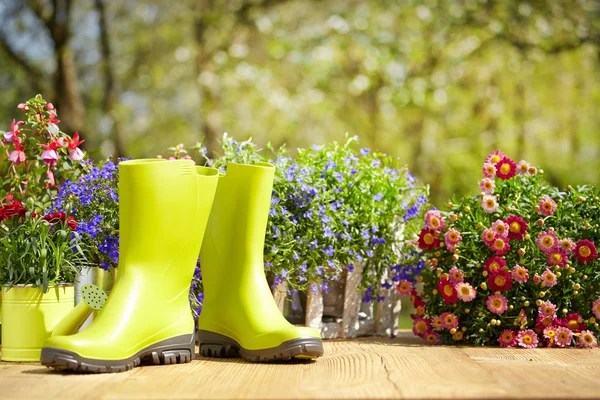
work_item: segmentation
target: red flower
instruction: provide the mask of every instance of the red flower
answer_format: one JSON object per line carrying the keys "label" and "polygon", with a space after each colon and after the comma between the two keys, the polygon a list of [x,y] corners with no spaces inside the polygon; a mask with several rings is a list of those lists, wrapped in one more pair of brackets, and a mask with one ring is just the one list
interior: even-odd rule
{"label": "red flower", "polygon": [[79,140],[79,136],[78,132],[75,132],[71,141],[69,141],[67,145],[68,149],[73,150],[80,146],[81,144],[85,142],[85,140]]}
{"label": "red flower", "polygon": [[439,246],[440,240],[436,231],[429,229],[423,229],[420,233],[418,242],[419,248],[424,250],[427,249],[433,249]]}
{"label": "red flower", "polygon": [[51,224],[54,224],[59,222],[64,223],[66,223],[72,230],[76,229],[78,224],[74,218],[75,217],[69,216],[67,217],[65,213],[63,212],[55,212],[42,217],[43,220],[47,221]]}
{"label": "red flower", "polygon": [[580,262],[585,264],[590,262],[598,257],[598,253],[596,247],[594,243],[588,240],[580,240],[577,244],[574,254],[575,256]]}
{"label": "red flower", "polygon": [[67,225],[74,231],[75,231],[78,225],[78,224],[74,218],[73,216],[68,216],[66,220]]}
{"label": "red flower", "polygon": [[19,216],[24,217],[26,213],[26,209],[25,209],[20,201],[15,200],[11,203],[6,205],[0,208],[0,221],[6,220],[11,218],[15,216]]}
{"label": "red flower", "polygon": [[539,315],[536,320],[535,330],[541,333],[547,328],[554,325],[554,318],[552,317],[544,317],[543,315]]}
{"label": "red flower", "polygon": [[527,234],[528,224],[522,218],[514,215],[512,215],[503,221],[509,226],[508,234],[509,240],[520,240]]}
{"label": "red flower", "polygon": [[575,332],[579,332],[586,329],[587,325],[583,321],[582,317],[578,313],[573,313],[568,315],[564,318],[557,318],[556,321],[559,326],[565,327]]}
{"label": "red flower", "polygon": [[454,287],[449,281],[449,280],[445,278],[441,278],[438,284],[438,291],[442,296],[446,304],[455,304],[458,298],[456,289]]}
{"label": "red flower", "polygon": [[549,266],[557,266],[562,267],[566,265],[568,261],[568,256],[567,252],[560,248],[556,248],[556,249],[548,253],[547,254],[547,262]]}
{"label": "red flower", "polygon": [[517,166],[515,162],[511,159],[505,156],[495,165],[497,171],[496,175],[502,180],[506,180],[510,179],[516,175]]}
{"label": "red flower", "polygon": [[509,290],[512,286],[513,281],[510,273],[506,270],[501,269],[496,272],[488,274],[488,287],[493,291],[502,291]]}
{"label": "red flower", "polygon": [[495,273],[505,268],[506,266],[506,262],[502,257],[494,256],[489,258],[488,258],[485,263],[484,270],[488,272],[489,273]]}

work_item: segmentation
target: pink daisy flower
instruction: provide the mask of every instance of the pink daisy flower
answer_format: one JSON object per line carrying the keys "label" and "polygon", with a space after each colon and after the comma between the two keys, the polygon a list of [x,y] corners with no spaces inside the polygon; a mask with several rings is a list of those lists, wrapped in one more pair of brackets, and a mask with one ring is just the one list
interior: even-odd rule
{"label": "pink daisy flower", "polygon": [[524,348],[531,349],[537,347],[539,342],[537,334],[532,330],[525,330],[519,332],[517,336],[517,342],[519,346]]}
{"label": "pink daisy flower", "polygon": [[489,154],[486,158],[484,162],[485,163],[489,163],[495,165],[505,157],[505,155],[502,151],[498,150],[496,150]]}
{"label": "pink daisy flower", "polygon": [[453,228],[450,228],[444,235],[444,240],[446,245],[450,250],[450,248],[454,249],[459,245],[462,238],[462,236],[459,231]]}
{"label": "pink daisy flower", "polygon": [[539,234],[536,242],[539,249],[546,253],[553,251],[557,247],[559,243],[559,239],[553,231],[544,231]]}
{"label": "pink daisy flower", "polygon": [[569,254],[573,253],[576,248],[576,244],[573,240],[569,238],[565,238],[565,239],[560,240],[559,244],[560,248]]}
{"label": "pink daisy flower", "polygon": [[404,296],[408,296],[412,293],[413,287],[412,283],[407,280],[400,280],[398,283],[397,288],[396,288],[399,295]]}
{"label": "pink daisy flower", "polygon": [[529,172],[530,164],[525,160],[521,160],[517,165],[517,170],[518,174],[523,175],[527,175]]}
{"label": "pink daisy flower", "polygon": [[486,194],[493,194],[495,189],[495,182],[493,179],[489,178],[485,178],[479,181],[479,186],[482,192]]}
{"label": "pink daisy flower", "polygon": [[458,298],[464,302],[469,302],[473,300],[476,296],[477,293],[475,289],[468,283],[464,282],[459,282],[461,283],[456,284],[455,289],[456,289]]}
{"label": "pink daisy flower", "polygon": [[508,237],[509,229],[509,225],[504,221],[500,219],[499,219],[492,223],[492,230],[498,235],[502,237]]}
{"label": "pink daisy flower", "polygon": [[577,244],[574,253],[576,258],[582,263],[586,264],[590,262],[598,257],[598,253],[594,243],[588,240],[580,240]]}
{"label": "pink daisy flower", "polygon": [[486,301],[486,305],[489,311],[495,314],[500,315],[506,311],[508,307],[508,300],[504,296],[497,294],[488,296]]}
{"label": "pink daisy flower", "polygon": [[525,267],[518,265],[516,265],[513,269],[512,274],[511,274],[513,278],[515,281],[523,283],[528,281],[529,277],[528,271]]}
{"label": "pink daisy flower", "polygon": [[509,240],[521,240],[527,233],[528,228],[528,224],[520,217],[514,215],[510,215],[504,222],[509,226],[508,234]]}
{"label": "pink daisy flower", "polygon": [[437,332],[430,330],[424,335],[424,339],[427,344],[430,345],[437,345],[440,343],[439,339],[439,335]]}
{"label": "pink daisy flower", "polygon": [[436,231],[442,230],[443,229],[445,224],[440,212],[436,210],[429,210],[425,215],[425,226]]}
{"label": "pink daisy flower", "polygon": [[600,319],[600,297],[592,303],[592,311],[596,318]]}
{"label": "pink daisy flower", "polygon": [[456,284],[464,281],[464,274],[458,267],[454,266],[450,269],[449,274],[449,279],[451,283]]}
{"label": "pink daisy flower", "polygon": [[506,261],[501,257],[495,256],[491,256],[493,257],[488,258],[485,263],[484,266],[484,270],[488,272],[489,273],[496,273],[498,272],[506,266]]}
{"label": "pink daisy flower", "polygon": [[418,316],[413,320],[413,332],[416,336],[423,337],[424,337],[427,332],[429,331],[430,327],[430,320],[425,318]]}
{"label": "pink daisy flower", "polygon": [[582,348],[594,348],[598,347],[598,345],[597,340],[592,331],[588,330],[583,330],[580,334],[577,345]]}
{"label": "pink daisy flower", "polygon": [[444,327],[443,322],[440,316],[434,316],[431,321],[431,327],[436,331],[441,331]]}
{"label": "pink daisy flower", "polygon": [[542,273],[541,279],[542,277],[542,285],[546,287],[552,287],[556,285],[557,283],[557,277],[554,273],[547,269]]}
{"label": "pink daisy flower", "polygon": [[481,203],[483,208],[486,212],[490,214],[493,213],[498,210],[499,206],[497,199],[497,196],[491,195],[484,195]]}
{"label": "pink daisy flower", "polygon": [[498,341],[501,347],[508,348],[514,347],[516,345],[516,341],[517,337],[515,331],[509,330],[508,329],[502,331],[498,339]]}
{"label": "pink daisy flower", "polygon": [[444,328],[450,330],[458,327],[458,318],[454,313],[448,312],[444,312],[446,313],[441,314],[441,318],[443,325]]}
{"label": "pink daisy flower", "polygon": [[495,164],[496,168],[496,173],[497,177],[503,180],[507,180],[513,178],[516,174],[517,165],[513,160],[505,156],[500,161]]}
{"label": "pink daisy flower", "polygon": [[555,211],[557,206],[555,202],[551,198],[547,197],[543,197],[545,198],[540,199],[539,203],[540,213],[545,216],[549,216],[553,214],[554,214]]}
{"label": "pink daisy flower", "polygon": [[497,235],[496,234],[496,238],[495,238],[493,243],[490,247],[496,254],[497,255],[503,255],[507,253],[510,249],[510,246],[508,242],[508,238]]}
{"label": "pink daisy flower", "polygon": [[559,347],[565,347],[571,345],[573,338],[573,332],[569,329],[565,327],[558,327],[556,330],[556,335],[554,340],[556,345]]}
{"label": "pink daisy flower", "polygon": [[483,231],[482,238],[483,242],[487,245],[490,246],[492,245],[495,239],[496,235],[494,231],[490,228],[487,229]]}
{"label": "pink daisy flower", "polygon": [[566,265],[568,261],[568,254],[563,250],[559,247],[556,247],[555,249],[548,253],[547,254],[547,262],[549,266],[557,266],[562,267]]}
{"label": "pink daisy flower", "polygon": [[545,337],[548,341],[549,346],[550,345],[554,345],[557,332],[556,333],[557,328],[554,326],[550,326],[546,328],[543,331],[544,339]]}
{"label": "pink daisy flower", "polygon": [[496,176],[496,168],[494,164],[489,163],[485,163],[483,166],[482,170],[485,177],[492,179]]}
{"label": "pink daisy flower", "polygon": [[538,311],[539,315],[540,315],[547,318],[555,318],[556,314],[557,306],[552,303],[553,302],[547,301],[540,306],[539,305]]}

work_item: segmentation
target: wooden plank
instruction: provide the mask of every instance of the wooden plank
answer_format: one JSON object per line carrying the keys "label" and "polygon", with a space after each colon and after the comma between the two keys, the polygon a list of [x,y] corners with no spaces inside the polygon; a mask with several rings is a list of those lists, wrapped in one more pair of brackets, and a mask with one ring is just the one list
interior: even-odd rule
{"label": "wooden plank", "polygon": [[267,364],[246,363],[238,359],[199,359],[189,364],[141,367],[125,373],[92,375],[59,373],[36,364],[0,363],[0,399],[41,399],[58,398],[62,400],[99,398],[106,399],[194,399],[198,398],[235,399],[255,398],[276,399],[308,398],[313,399],[338,398],[358,399],[369,398],[437,399],[456,398],[480,399],[485,398],[599,398],[600,394],[597,378],[600,374],[600,350],[554,349],[539,349],[533,350],[465,347],[425,347],[420,339],[407,332],[402,332],[398,338],[366,338],[325,341],[325,357],[313,362]]}

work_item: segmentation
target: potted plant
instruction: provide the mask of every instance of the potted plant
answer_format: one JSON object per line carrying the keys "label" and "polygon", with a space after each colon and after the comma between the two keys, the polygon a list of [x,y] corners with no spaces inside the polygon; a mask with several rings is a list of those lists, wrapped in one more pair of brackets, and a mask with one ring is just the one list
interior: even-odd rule
{"label": "potted plant", "polygon": [[56,323],[73,308],[73,285],[77,275],[85,263],[86,251],[79,234],[75,231],[77,224],[68,207],[63,212],[46,212],[57,192],[58,184],[67,179],[77,179],[81,169],[80,160],[85,156],[78,146],[82,143],[76,133],[72,138],[58,128],[59,121],[54,106],[39,95],[18,106],[26,115],[25,121],[12,121],[11,129],[4,133],[0,143],[8,155],[0,164],[0,171],[3,177],[0,187],[0,284],[2,288],[2,335],[3,339],[2,360],[13,361],[35,361],[39,359],[42,344]]}
{"label": "potted plant", "polygon": [[[411,254],[403,254],[403,237],[418,232],[420,210],[427,201],[427,188],[419,185],[405,166],[400,166],[396,160],[381,153],[356,148],[357,137],[348,137],[344,144],[333,143],[308,149],[298,149],[296,157],[290,158],[284,146],[276,149],[268,145],[269,154],[263,154],[250,139],[239,143],[225,133],[222,143],[223,155],[210,159],[201,145],[195,147],[206,162],[224,172],[228,162],[251,163],[268,161],[277,165],[270,213],[265,242],[265,268],[271,281],[274,294],[282,310],[289,307],[288,314],[294,314],[295,309],[304,309],[298,321],[320,329],[324,337],[348,337],[372,334],[394,334],[397,329],[400,306],[399,295],[395,288],[405,269],[404,265]],[[189,156],[180,144],[170,149],[174,158]]]}
{"label": "potted plant", "polygon": [[425,225],[417,241],[429,267],[422,272],[423,292],[412,297],[416,307],[413,331],[430,344],[454,344],[499,345],[503,347],[596,347],[600,329],[597,321],[600,317],[600,279],[597,246],[600,242],[598,223],[600,216],[600,201],[597,188],[588,185],[560,190],[549,185],[543,180],[543,172],[523,161],[517,163],[497,150],[485,160],[482,179],[479,183],[480,195],[454,199],[448,203],[448,211],[429,210],[425,216]]}

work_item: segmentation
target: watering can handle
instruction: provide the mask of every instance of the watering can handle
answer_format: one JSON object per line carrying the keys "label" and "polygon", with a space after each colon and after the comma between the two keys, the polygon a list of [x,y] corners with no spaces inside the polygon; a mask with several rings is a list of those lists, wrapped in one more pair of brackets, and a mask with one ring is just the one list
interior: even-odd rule
{"label": "watering can handle", "polygon": [[92,284],[86,284],[81,288],[82,301],[70,312],[57,323],[50,336],[58,336],[71,335],[76,333],[91,314],[94,311],[101,310],[107,298],[106,293],[97,286]]}

